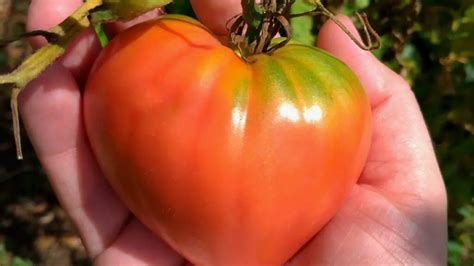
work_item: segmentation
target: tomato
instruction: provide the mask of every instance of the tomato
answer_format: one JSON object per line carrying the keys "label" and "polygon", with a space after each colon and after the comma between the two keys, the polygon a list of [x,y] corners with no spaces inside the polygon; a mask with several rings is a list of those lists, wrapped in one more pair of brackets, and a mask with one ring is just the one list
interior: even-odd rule
{"label": "tomato", "polygon": [[333,217],[359,177],[367,156],[371,134],[371,114],[368,100],[357,78],[343,63],[319,49],[298,44],[289,44],[270,55],[260,54],[253,57],[253,63],[246,62],[224,45],[203,26],[187,17],[166,16],[159,19],[136,26],[118,35],[102,53],[93,69],[85,91],[84,104],[85,122],[91,145],[103,172],[123,201],[142,222],[190,261],[199,265],[280,265],[292,256]]}

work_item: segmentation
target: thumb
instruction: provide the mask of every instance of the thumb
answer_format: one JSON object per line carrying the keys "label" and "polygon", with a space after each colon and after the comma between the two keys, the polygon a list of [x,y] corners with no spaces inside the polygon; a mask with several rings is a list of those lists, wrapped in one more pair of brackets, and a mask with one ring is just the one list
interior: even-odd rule
{"label": "thumb", "polygon": [[[341,60],[351,68],[357,76],[365,89],[370,101],[372,107],[377,106],[392,94],[394,88],[401,87],[408,88],[406,82],[397,74],[387,67],[381,62],[369,51],[365,51],[358,47],[350,37],[336,25],[333,21],[329,20],[322,27],[318,36],[318,47],[322,48]],[[361,38],[354,25],[348,17],[340,15],[336,18],[342,22],[360,42]],[[397,83],[399,86],[392,86]]]}
{"label": "thumb", "polygon": [[226,23],[233,17],[241,12],[241,0],[191,0],[191,3],[196,14],[200,21],[204,24],[216,34],[219,35],[227,35]]}

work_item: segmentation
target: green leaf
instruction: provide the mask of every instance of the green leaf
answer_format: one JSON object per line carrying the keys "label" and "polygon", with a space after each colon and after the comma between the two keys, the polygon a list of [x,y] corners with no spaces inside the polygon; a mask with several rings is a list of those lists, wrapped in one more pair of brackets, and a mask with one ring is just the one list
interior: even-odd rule
{"label": "green leaf", "polygon": [[452,265],[459,265],[461,260],[460,258],[463,251],[463,247],[458,242],[454,241],[449,241],[448,244],[448,250],[450,255],[449,258],[449,263]]}
{"label": "green leaf", "polygon": [[9,265],[14,266],[33,266],[33,262],[28,259],[16,256],[11,259],[12,256],[10,255],[6,249],[4,244],[0,242],[0,265],[3,266]]}
{"label": "green leaf", "polygon": [[354,4],[357,9],[362,9],[367,8],[370,4],[371,1],[369,0],[356,0]]}
{"label": "green leaf", "polygon": [[[320,5],[321,3],[321,1],[319,0],[303,0],[299,2],[302,2],[302,4],[306,4],[304,5],[315,7]],[[297,1],[298,3],[298,0]]]}
{"label": "green leaf", "polygon": [[369,7],[371,3],[371,0],[357,0],[353,1],[349,1],[349,3],[343,6],[344,14],[349,15],[349,16],[354,14],[353,13]]}
{"label": "green leaf", "polygon": [[97,35],[99,40],[102,47],[106,47],[109,41],[108,37],[104,30],[103,26],[100,24],[96,24],[94,27],[96,34]]}
{"label": "green leaf", "polygon": [[458,212],[460,214],[465,218],[472,217],[474,217],[474,213],[473,210],[470,209],[465,207],[463,207],[459,209]]}
{"label": "green leaf", "polygon": [[197,18],[196,17],[193,10],[189,0],[174,0],[173,2],[166,6],[166,9],[167,13],[172,14],[176,14],[185,15],[190,17]]}
{"label": "green leaf", "polygon": [[104,7],[112,11],[112,14],[116,16],[121,20],[128,20],[150,11],[150,10],[164,6],[172,2],[174,0],[104,0]]}
{"label": "green leaf", "polygon": [[14,257],[13,261],[12,262],[12,266],[33,266],[33,264],[30,260],[18,257]]}
{"label": "green leaf", "polygon": [[[291,19],[291,25],[293,29],[293,38],[297,41],[301,43],[313,46],[315,43],[316,38],[312,31],[314,22],[312,17],[306,16],[299,17]],[[314,9],[314,5],[305,0],[296,0],[295,4],[292,7],[292,13],[295,14],[306,12]]]}
{"label": "green leaf", "polygon": [[8,265],[6,264],[10,262],[10,257],[8,253],[5,248],[5,245],[2,243],[0,243],[0,265]]}
{"label": "green leaf", "polygon": [[467,82],[474,82],[474,60],[468,64],[465,65],[466,79]]}

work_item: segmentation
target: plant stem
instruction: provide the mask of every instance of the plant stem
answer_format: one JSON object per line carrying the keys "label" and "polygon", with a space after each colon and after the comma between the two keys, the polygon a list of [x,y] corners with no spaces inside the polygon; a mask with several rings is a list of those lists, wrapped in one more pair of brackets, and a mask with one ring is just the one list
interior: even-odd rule
{"label": "plant stem", "polygon": [[378,34],[369,23],[366,13],[361,14],[356,12],[356,15],[362,25],[363,30],[364,34],[365,40],[360,41],[340,20],[319,1],[313,1],[316,8],[315,10],[298,14],[292,14],[288,17],[293,18],[304,16],[310,16],[323,15],[327,17],[331,20],[362,50],[370,51],[375,50],[380,48],[381,44],[380,36]]}
{"label": "plant stem", "polygon": [[89,11],[102,4],[102,0],[88,0],[70,17],[68,18],[59,25],[48,31],[58,37],[57,38],[54,43],[51,43],[40,49],[34,54],[26,60],[15,70],[11,73],[6,75],[0,75],[0,84],[13,84],[18,88],[22,89],[32,80],[36,77],[65,52],[66,48],[82,31],[90,26],[90,22],[88,18]]}
{"label": "plant stem", "polygon": [[247,61],[248,56],[263,53],[269,53],[281,47],[289,41],[288,39],[270,48],[273,38],[283,29],[287,32],[287,36],[291,37],[291,28],[289,22],[290,11],[291,7],[295,2],[295,0],[262,0],[261,4],[257,5],[255,0],[241,0],[243,11],[242,15],[235,17],[234,23],[230,28],[229,42],[234,48],[238,49],[242,58]]}
{"label": "plant stem", "polygon": [[[245,61],[249,61],[248,57],[256,54],[265,53],[269,54],[287,44],[292,36],[292,29],[289,20],[296,17],[322,15],[326,16],[348,35],[357,46],[364,50],[374,50],[380,48],[380,38],[376,31],[372,28],[365,14],[355,13],[363,26],[365,40],[361,41],[353,34],[347,28],[337,17],[322,4],[320,0],[308,0],[316,9],[299,14],[291,14],[291,7],[297,0],[262,0],[261,4],[257,5],[254,0],[242,0],[243,15],[235,17],[234,23],[231,28],[231,32],[229,38],[229,43],[240,51],[240,55]],[[272,39],[283,29],[286,33],[286,40],[272,46]]]}
{"label": "plant stem", "polygon": [[23,159],[22,145],[21,141],[19,113],[18,102],[18,98],[19,94],[22,90],[18,88],[14,88],[12,91],[11,99],[10,101],[13,119],[13,124],[14,136],[16,148],[17,157],[18,161]]}
{"label": "plant stem", "polygon": [[242,0],[241,3],[243,10],[243,18],[246,23],[250,25],[253,25],[253,18],[255,7],[255,1],[253,0]]}
{"label": "plant stem", "polygon": [[59,25],[51,29],[47,34],[41,31],[41,35],[54,36],[54,42],[47,45],[40,49],[26,60],[15,70],[11,73],[6,75],[0,75],[0,84],[12,84],[15,88],[12,90],[11,105],[13,120],[13,127],[17,152],[17,158],[21,160],[23,157],[21,143],[20,121],[18,107],[18,96],[27,84],[41,73],[51,64],[64,53],[67,47],[82,31],[90,26],[90,22],[88,17],[91,10],[101,5],[103,0],[88,0],[71,16],[69,17]]}

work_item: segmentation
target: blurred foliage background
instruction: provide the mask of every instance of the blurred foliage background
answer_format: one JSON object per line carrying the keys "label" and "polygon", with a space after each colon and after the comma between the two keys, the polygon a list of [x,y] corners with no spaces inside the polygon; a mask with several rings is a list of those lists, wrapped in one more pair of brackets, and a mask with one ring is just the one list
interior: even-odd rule
{"label": "blurred foliage background", "polygon": [[[367,12],[374,27],[382,36],[383,48],[375,52],[377,56],[411,83],[428,124],[449,194],[449,265],[474,265],[474,80],[474,0],[333,0],[322,2],[333,11],[350,15],[357,11]],[[25,161],[16,161],[11,128],[11,119],[8,90],[0,89],[0,265],[90,265],[89,261],[75,230],[60,207],[36,159],[32,148],[25,137]],[[0,0],[0,39],[10,38],[23,31],[29,0]],[[0,49],[0,72],[10,71],[32,50],[21,40]],[[325,20],[321,17],[311,18],[305,17],[292,21],[295,31],[295,38],[303,42],[314,43],[319,28]],[[176,0],[173,4],[167,7],[168,12],[194,15],[187,0]],[[294,12],[306,11],[309,7],[300,2],[295,7]]]}

